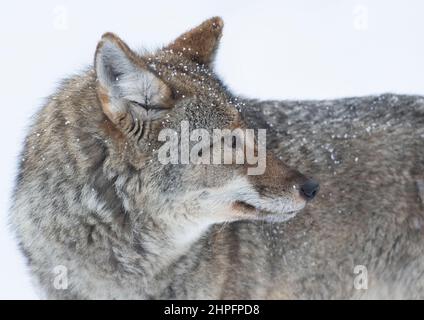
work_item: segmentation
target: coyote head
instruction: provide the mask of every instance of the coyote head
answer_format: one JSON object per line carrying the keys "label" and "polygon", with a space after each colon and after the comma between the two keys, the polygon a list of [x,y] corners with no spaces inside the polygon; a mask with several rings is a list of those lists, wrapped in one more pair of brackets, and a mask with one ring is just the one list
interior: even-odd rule
{"label": "coyote head", "polygon": [[[294,216],[318,192],[318,184],[283,163],[270,152],[262,153],[265,166],[260,174],[249,174],[252,163],[232,161],[222,163],[195,161],[183,162],[183,122],[191,129],[203,134],[201,139],[189,139],[187,144],[192,155],[213,157],[217,151],[233,155],[238,151],[243,155],[250,149],[259,154],[259,141],[252,135],[243,137],[244,143],[239,143],[242,134],[247,127],[241,116],[239,100],[229,92],[213,71],[212,65],[222,32],[224,22],[217,16],[204,22],[199,26],[183,34],[169,45],[153,53],[136,54],[115,34],[105,33],[98,45],[95,57],[95,70],[97,77],[97,95],[105,116],[103,128],[110,138],[111,143],[109,152],[112,162],[124,164],[131,169],[131,174],[125,179],[116,178],[116,185],[125,199],[124,204],[130,211],[139,210],[162,221],[187,222],[204,225],[226,221],[257,219],[283,221]],[[175,133],[177,158],[167,162],[161,161],[161,156],[170,156],[169,148],[164,154],[163,147],[172,140],[171,135],[164,139],[164,130]],[[231,139],[227,133],[216,139],[215,129],[232,132]],[[192,146],[202,141],[202,148]],[[206,139],[208,133],[212,138]]]}

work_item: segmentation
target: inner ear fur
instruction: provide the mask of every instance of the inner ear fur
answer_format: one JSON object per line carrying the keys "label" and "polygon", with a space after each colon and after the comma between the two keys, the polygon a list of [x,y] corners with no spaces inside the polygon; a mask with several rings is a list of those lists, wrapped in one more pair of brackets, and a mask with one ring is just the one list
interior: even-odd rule
{"label": "inner ear fur", "polygon": [[152,71],[148,69],[144,60],[135,53],[117,36],[112,33],[106,33],[102,37],[96,49],[95,60],[94,64],[97,77],[97,94],[103,110],[106,116],[126,134],[139,134],[141,130],[137,130],[137,126],[142,126],[144,120],[148,119],[148,108],[154,106],[157,108],[169,108],[172,103],[170,88]]}

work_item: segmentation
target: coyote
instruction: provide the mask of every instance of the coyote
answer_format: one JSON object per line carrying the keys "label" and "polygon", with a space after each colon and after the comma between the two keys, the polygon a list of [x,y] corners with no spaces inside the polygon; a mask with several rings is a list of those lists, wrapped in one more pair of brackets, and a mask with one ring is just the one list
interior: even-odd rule
{"label": "coyote", "polygon": [[[138,54],[132,50],[117,36],[111,33],[104,34],[97,47],[93,67],[82,74],[64,81],[57,93],[53,94],[38,114],[26,140],[16,185],[11,221],[35,279],[47,298],[70,299],[119,299],[252,297],[266,292],[267,284],[258,279],[252,289],[246,290],[246,279],[232,287],[233,293],[224,290],[233,267],[243,268],[244,243],[254,243],[259,238],[260,228],[246,239],[238,239],[235,231],[234,238],[223,241],[222,233],[213,231],[214,225],[245,220],[282,222],[294,217],[318,192],[318,183],[286,165],[271,152],[265,154],[266,166],[264,174],[248,175],[251,165],[236,163],[212,164],[162,164],[156,157],[163,143],[157,138],[164,129],[172,129],[179,133],[182,121],[187,121],[192,129],[202,129],[208,132],[217,129],[247,129],[240,112],[243,102],[229,92],[215,74],[212,66],[223,28],[222,19],[214,17],[182,35],[169,45],[153,53]],[[196,268],[208,263],[209,268],[200,274]],[[251,149],[258,150],[258,143],[250,139]],[[237,140],[231,148],[238,148]]]}
{"label": "coyote", "polygon": [[[40,112],[26,142],[16,187],[11,222],[37,281],[47,298],[72,299],[185,299],[317,299],[424,298],[424,236],[424,97],[390,95],[322,101],[258,101],[234,97],[213,74],[212,65],[223,25],[220,18],[212,18],[154,54],[138,56],[113,34],[105,34],[97,49],[94,69],[67,81]],[[156,134],[164,127],[178,129],[183,120],[189,120],[191,126],[210,130],[216,128],[267,128],[266,172],[261,175],[246,175],[246,165],[195,165],[161,164],[154,155],[160,147]],[[322,185],[318,195],[318,183],[289,168],[297,168],[308,176],[311,172]]]}

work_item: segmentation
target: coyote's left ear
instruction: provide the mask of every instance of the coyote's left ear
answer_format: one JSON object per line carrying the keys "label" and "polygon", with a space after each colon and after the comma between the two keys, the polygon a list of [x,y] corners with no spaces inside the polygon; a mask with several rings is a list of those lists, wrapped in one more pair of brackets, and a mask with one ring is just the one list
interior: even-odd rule
{"label": "coyote's left ear", "polygon": [[202,24],[183,34],[167,47],[164,49],[171,49],[180,53],[192,60],[202,64],[209,65],[212,63],[216,52],[219,45],[219,41],[222,35],[223,25],[224,25],[223,20],[219,17],[213,17],[203,22]]}
{"label": "coyote's left ear", "polygon": [[97,92],[104,112],[109,119],[124,133],[128,135],[141,132],[144,130],[137,130],[138,126],[143,125],[141,121],[148,120],[148,109],[165,109],[171,107],[172,99],[171,89],[155,74],[147,68],[146,63],[135,53],[118,37],[111,33],[106,33],[102,38],[97,47],[95,58],[95,69],[98,81]]}

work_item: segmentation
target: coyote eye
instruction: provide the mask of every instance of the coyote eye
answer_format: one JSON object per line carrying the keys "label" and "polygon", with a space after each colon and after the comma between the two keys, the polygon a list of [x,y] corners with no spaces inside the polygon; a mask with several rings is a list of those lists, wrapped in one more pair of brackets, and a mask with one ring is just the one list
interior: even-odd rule
{"label": "coyote eye", "polygon": [[158,105],[152,105],[145,103],[143,103],[136,101],[131,100],[130,103],[134,105],[142,108],[146,110],[151,110],[155,109],[158,110],[165,109],[162,106]]}
{"label": "coyote eye", "polygon": [[145,108],[148,107],[144,104],[137,101],[131,100],[130,103],[134,105],[140,107]]}

